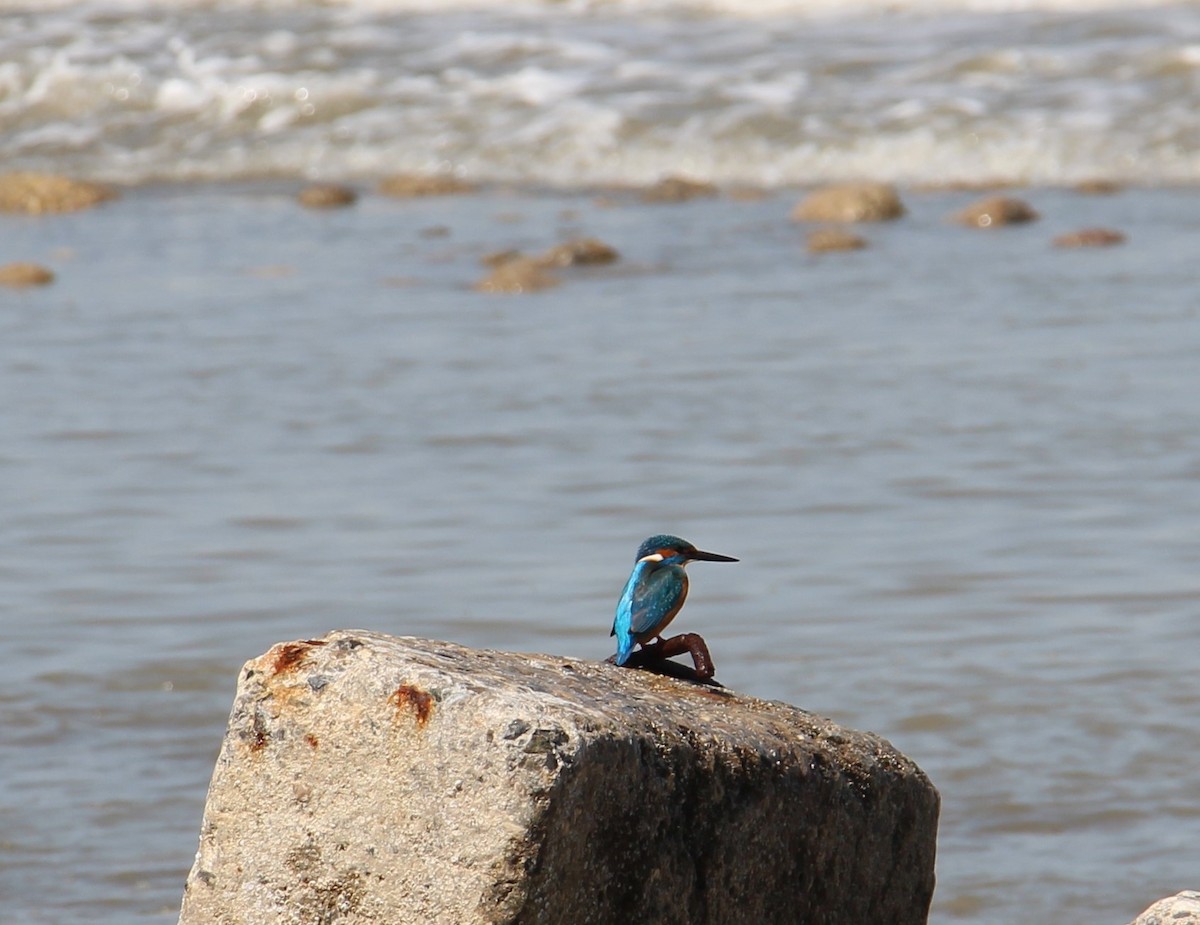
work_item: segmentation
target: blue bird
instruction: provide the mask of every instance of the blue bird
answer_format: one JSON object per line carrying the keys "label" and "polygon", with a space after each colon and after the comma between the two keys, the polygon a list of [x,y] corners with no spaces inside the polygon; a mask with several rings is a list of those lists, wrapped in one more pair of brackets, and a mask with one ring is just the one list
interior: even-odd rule
{"label": "blue bird", "polygon": [[645,643],[661,634],[683,606],[688,592],[688,579],[684,568],[688,562],[696,560],[723,562],[740,561],[735,558],[699,550],[692,544],[676,536],[661,534],[646,539],[638,548],[635,565],[621,595],[611,633],[617,637],[616,665],[625,665],[637,643]]}

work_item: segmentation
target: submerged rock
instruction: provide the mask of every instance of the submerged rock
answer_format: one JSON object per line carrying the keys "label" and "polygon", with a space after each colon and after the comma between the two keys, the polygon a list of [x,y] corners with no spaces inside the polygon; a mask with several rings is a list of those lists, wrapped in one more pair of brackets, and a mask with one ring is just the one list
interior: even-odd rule
{"label": "submerged rock", "polygon": [[905,214],[905,208],[894,186],[881,183],[851,183],[825,187],[812,192],[794,207],[791,214],[792,220],[811,222],[839,222],[850,223],[889,220],[899,218]]}
{"label": "submerged rock", "polygon": [[820,228],[809,233],[807,237],[807,248],[810,253],[820,253],[864,249],[867,245],[867,241],[863,237],[839,228]]}
{"label": "submerged rock", "polygon": [[972,203],[952,216],[953,220],[976,228],[990,228],[1013,224],[1027,223],[1038,219],[1039,215],[1034,209],[1021,199],[1005,196],[990,196]]}
{"label": "submerged rock", "polygon": [[599,662],[474,650],[450,644],[357,631],[335,631],[322,638],[279,644],[244,666],[206,804],[196,860],[187,881],[180,923],[338,922],[347,925],[388,922],[534,925],[629,922],[682,925],[787,923],[924,925],[933,887],[938,794],[918,767],[877,736],[848,730],[793,707]]}
{"label": "submerged rock", "polygon": [[87,209],[107,200],[115,198],[117,194],[110,188],[99,184],[75,180],[61,175],[32,172],[14,172],[0,175],[0,212],[21,212],[33,214],[61,213]]}

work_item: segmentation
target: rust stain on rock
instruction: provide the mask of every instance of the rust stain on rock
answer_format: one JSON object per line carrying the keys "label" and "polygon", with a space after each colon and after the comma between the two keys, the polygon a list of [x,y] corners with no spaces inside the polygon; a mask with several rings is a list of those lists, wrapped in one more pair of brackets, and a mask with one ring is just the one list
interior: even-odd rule
{"label": "rust stain on rock", "polygon": [[272,663],[274,676],[293,669],[304,663],[307,658],[309,649],[315,646],[325,645],[324,640],[304,640],[296,643],[289,643],[279,646]]}
{"label": "rust stain on rock", "polygon": [[319,744],[319,741],[317,737],[311,733],[307,733],[304,737],[306,742],[314,749],[318,748]]}
{"label": "rust stain on rock", "polygon": [[389,698],[390,702],[395,705],[398,711],[411,711],[415,717],[417,726],[423,728],[428,721],[433,711],[434,698],[431,694],[414,686],[402,683]]}

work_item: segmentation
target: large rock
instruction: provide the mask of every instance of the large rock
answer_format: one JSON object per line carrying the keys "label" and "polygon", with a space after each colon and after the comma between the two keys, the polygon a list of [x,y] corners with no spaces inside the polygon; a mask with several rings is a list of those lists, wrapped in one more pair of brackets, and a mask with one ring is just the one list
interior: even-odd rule
{"label": "large rock", "polygon": [[1200,892],[1188,890],[1179,893],[1174,896],[1162,899],[1153,904],[1137,917],[1132,925],[1200,925]]}
{"label": "large rock", "polygon": [[680,923],[787,923],[924,925],[933,887],[938,794],[920,769],[879,737],[845,729],[796,708],[631,669],[556,657],[517,655],[359,631],[336,631],[321,639],[280,644],[245,665],[207,800],[198,851],[183,900],[181,925],[288,923]]}

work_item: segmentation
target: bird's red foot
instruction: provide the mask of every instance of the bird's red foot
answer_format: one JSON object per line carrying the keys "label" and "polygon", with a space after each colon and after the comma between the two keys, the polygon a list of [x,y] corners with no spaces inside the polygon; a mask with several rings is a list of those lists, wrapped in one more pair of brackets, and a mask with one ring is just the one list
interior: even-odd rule
{"label": "bird's red foot", "polygon": [[[643,645],[629,656],[625,667],[646,669],[661,674],[714,685],[713,677],[715,669],[711,655],[705,642],[699,634],[685,633],[664,640],[660,637],[657,641]],[[690,653],[694,668],[670,661],[671,656]],[[615,657],[608,660],[614,661]]]}

